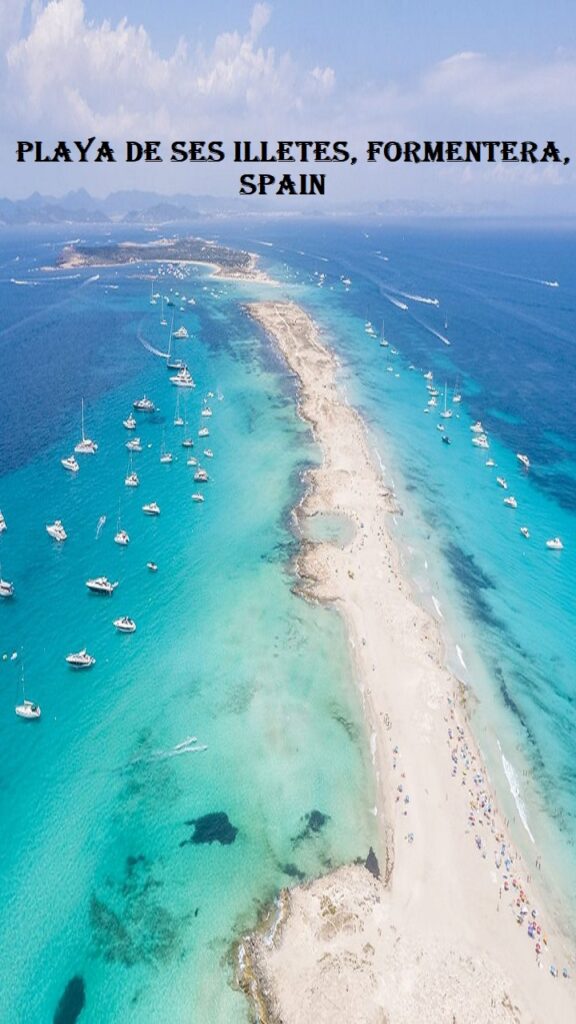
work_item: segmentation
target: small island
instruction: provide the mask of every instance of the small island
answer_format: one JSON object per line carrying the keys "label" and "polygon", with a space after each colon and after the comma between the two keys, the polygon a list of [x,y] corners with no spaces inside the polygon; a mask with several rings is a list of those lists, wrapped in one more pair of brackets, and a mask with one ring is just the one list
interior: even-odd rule
{"label": "small island", "polygon": [[194,237],[172,239],[158,239],[148,242],[107,242],[100,244],[83,244],[73,243],[65,246],[57,257],[56,268],[61,269],[96,266],[110,266],[146,262],[166,262],[195,263],[213,266],[217,275],[236,279],[267,280],[266,275],[256,268],[258,256],[242,250],[234,250],[211,241]]}

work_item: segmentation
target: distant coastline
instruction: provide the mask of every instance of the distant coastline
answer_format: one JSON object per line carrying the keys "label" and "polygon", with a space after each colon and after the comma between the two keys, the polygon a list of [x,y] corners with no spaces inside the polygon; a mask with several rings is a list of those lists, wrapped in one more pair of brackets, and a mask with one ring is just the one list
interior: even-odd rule
{"label": "distant coastline", "polygon": [[331,1024],[336,1005],[343,1019],[362,1019],[372,1024],[387,1018],[398,1024],[433,1023],[448,1016],[470,1024],[484,1018],[496,1024],[571,1019],[576,1002],[571,976],[576,966],[573,949],[546,907],[542,892],[515,848],[495,798],[482,758],[469,728],[460,686],[445,668],[443,644],[437,626],[413,600],[389,534],[387,519],[394,504],[371,452],[363,422],[338,392],[336,358],[320,343],[316,326],[302,309],[287,302],[252,303],[247,311],[273,340],[299,382],[299,414],[310,425],[323,456],[322,466],[307,473],[309,488],[296,514],[305,538],[308,517],[337,514],[354,524],[355,535],[350,543],[303,542],[296,564],[300,592],[308,599],[330,603],[340,610],[347,624],[378,787],[379,848],[366,864],[348,865],[321,878],[283,892],[260,926],[237,945],[237,982],[250,998],[258,1019],[266,1024],[293,1024],[302,1019]]}

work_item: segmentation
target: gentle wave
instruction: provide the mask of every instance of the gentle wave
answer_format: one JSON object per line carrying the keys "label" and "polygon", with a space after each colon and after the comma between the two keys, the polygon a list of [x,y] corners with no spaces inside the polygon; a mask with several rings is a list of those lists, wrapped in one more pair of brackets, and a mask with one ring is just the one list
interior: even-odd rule
{"label": "gentle wave", "polygon": [[513,766],[506,758],[503,752],[499,741],[497,741],[501,756],[503,768],[522,823],[532,842],[535,843],[534,837],[528,824],[525,805],[520,795],[520,787],[518,778],[515,770]]}

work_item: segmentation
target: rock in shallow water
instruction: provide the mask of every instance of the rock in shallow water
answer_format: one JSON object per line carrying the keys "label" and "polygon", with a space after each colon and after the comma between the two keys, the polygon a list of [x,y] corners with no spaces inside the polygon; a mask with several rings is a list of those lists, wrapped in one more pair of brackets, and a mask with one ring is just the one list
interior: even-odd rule
{"label": "rock in shallow water", "polygon": [[85,986],[82,976],[74,976],[68,983],[60,1000],[53,1018],[53,1024],[74,1024],[80,1015],[85,1005]]}
{"label": "rock in shallow water", "polygon": [[199,844],[217,842],[223,845],[232,844],[235,840],[238,830],[229,820],[227,814],[223,812],[214,812],[195,819],[190,819],[184,823],[189,826],[194,826],[194,831],[190,839],[180,841],[180,846],[191,844]]}

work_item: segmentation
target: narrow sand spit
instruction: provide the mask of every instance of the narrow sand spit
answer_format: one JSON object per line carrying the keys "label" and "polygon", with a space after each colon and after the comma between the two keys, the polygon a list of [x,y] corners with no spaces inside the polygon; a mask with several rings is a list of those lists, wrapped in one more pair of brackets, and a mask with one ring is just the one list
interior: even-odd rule
{"label": "narrow sand spit", "polygon": [[238,945],[238,981],[251,997],[256,1020],[294,1024],[332,1024],[337,1021],[370,1024],[489,1024],[503,1022],[565,1022],[576,1020],[575,981],[563,977],[563,969],[576,976],[574,952],[549,916],[509,838],[467,722],[459,685],[443,666],[443,646],[436,624],[417,606],[401,574],[386,522],[396,503],[384,486],[361,419],[338,392],[336,358],[321,344],[313,321],[296,305],[274,301],[249,305],[248,312],[274,340],[299,383],[299,413],[311,426],[324,461],[308,474],[309,490],[297,513],[302,522],[319,512],[343,514],[356,526],[351,543],[304,543],[296,563],[303,597],[336,605],[347,623],[378,786],[379,847],[369,861],[378,878],[361,865],[351,865],[280,895],[273,934],[267,922]]}

